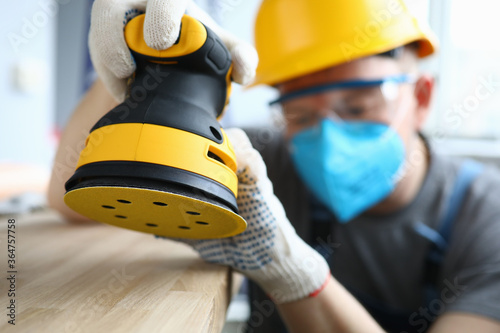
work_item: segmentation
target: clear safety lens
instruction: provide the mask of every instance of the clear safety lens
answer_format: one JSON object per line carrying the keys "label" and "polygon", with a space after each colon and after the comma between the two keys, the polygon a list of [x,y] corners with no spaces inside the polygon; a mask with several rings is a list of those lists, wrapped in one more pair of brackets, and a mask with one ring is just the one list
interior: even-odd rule
{"label": "clear safety lens", "polygon": [[[339,90],[322,93],[320,99],[314,99],[310,96],[306,96],[280,103],[274,104],[277,110],[282,114],[284,123],[288,126],[303,128],[316,125],[321,119],[330,118],[335,120],[368,121],[382,123],[390,123],[397,103],[401,86],[393,82],[387,82],[381,85],[369,87],[355,88]],[[318,103],[322,108],[317,108]]]}

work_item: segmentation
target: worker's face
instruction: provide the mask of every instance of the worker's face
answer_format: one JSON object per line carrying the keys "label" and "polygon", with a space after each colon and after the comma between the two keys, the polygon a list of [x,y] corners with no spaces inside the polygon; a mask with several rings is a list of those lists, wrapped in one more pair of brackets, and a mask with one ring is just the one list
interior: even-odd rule
{"label": "worker's face", "polygon": [[[428,113],[433,85],[433,79],[428,76],[416,76],[416,81],[392,86],[389,92],[385,91],[379,86],[363,88],[335,90],[296,98],[281,103],[286,125],[286,135],[289,139],[295,134],[316,124],[325,117],[333,117],[347,120],[368,121],[382,123],[393,126],[402,139],[407,150],[422,127]],[[282,95],[320,85],[335,82],[358,80],[375,80],[405,74],[400,63],[393,59],[384,57],[368,57],[337,66],[283,83],[278,87]]]}

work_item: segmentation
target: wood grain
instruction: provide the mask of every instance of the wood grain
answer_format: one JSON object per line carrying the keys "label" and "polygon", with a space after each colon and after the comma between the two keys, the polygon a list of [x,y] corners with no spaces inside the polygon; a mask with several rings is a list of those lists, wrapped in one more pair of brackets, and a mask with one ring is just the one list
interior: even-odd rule
{"label": "wood grain", "polygon": [[191,248],[178,242],[156,239],[150,235],[100,224],[67,224],[53,213],[45,212],[33,215],[16,217],[16,326],[8,325],[7,307],[11,298],[7,294],[7,217],[3,217],[0,235],[2,285],[0,297],[0,305],[3,309],[0,324],[0,332],[207,332],[220,332],[224,324],[226,311],[232,291],[232,274],[227,267],[204,263]]}

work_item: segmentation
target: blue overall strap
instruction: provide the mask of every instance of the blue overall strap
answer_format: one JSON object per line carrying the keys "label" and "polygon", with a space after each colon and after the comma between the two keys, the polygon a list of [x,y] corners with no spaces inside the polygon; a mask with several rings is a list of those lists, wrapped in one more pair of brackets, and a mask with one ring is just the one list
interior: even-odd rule
{"label": "blue overall strap", "polygon": [[422,236],[431,241],[431,246],[426,258],[424,269],[424,277],[423,281],[425,292],[426,304],[438,297],[437,282],[440,267],[444,259],[451,235],[453,223],[456,219],[468,190],[471,184],[483,170],[483,165],[472,160],[465,160],[462,164],[457,176],[452,190],[445,207],[444,213],[438,225],[438,231],[421,222],[415,225],[415,230]]}

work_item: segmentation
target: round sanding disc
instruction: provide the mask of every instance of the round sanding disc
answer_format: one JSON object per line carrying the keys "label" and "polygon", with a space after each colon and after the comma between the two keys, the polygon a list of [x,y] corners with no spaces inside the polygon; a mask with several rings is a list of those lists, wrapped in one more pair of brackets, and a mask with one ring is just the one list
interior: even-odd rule
{"label": "round sanding disc", "polygon": [[172,193],[141,188],[110,186],[94,186],[75,189],[67,192],[64,198],[65,203],[75,211],[94,220],[116,226],[166,237],[200,239],[222,238],[236,235],[246,230],[246,222],[242,217],[230,210],[221,206],[186,196]]}

